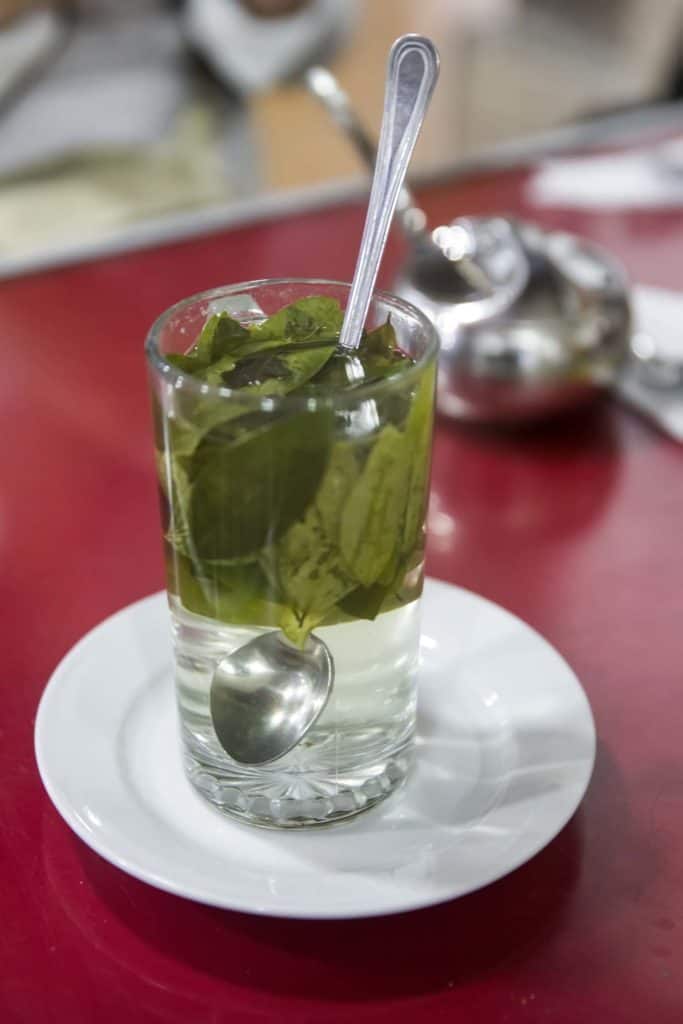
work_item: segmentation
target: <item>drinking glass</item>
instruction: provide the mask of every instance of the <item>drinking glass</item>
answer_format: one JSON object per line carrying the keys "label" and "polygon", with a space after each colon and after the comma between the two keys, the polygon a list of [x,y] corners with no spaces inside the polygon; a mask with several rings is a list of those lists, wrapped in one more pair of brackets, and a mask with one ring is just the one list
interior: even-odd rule
{"label": "drinking glass", "polygon": [[[175,680],[185,771],[194,788],[223,812],[260,826],[297,827],[326,824],[370,808],[396,790],[408,776],[413,758],[426,503],[430,462],[437,342],[433,326],[414,306],[381,291],[374,295],[367,327],[391,321],[401,350],[415,362],[401,373],[366,381],[345,369],[339,388],[321,393],[312,384],[291,394],[265,396],[198,380],[166,357],[189,351],[210,314],[226,311],[246,327],[307,296],[324,295],[346,304],[350,285],[331,281],[282,279],[246,282],[188,297],[160,315],[145,344],[151,382],[168,596],[175,654]],[[281,629],[302,642],[310,629],[330,648],[335,672],[331,695],[323,713],[299,743],[281,758],[263,765],[238,764],[221,746],[212,723],[209,694],[217,663],[261,633]],[[352,370],[357,361],[350,355],[344,362]]]}

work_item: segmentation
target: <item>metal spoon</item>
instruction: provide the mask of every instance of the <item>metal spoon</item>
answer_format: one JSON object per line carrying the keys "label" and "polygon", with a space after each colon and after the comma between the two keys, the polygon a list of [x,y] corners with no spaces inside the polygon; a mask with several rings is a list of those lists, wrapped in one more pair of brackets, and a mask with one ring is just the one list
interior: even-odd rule
{"label": "metal spoon", "polygon": [[368,207],[360,249],[339,341],[340,348],[353,350],[359,345],[389,230],[408,167],[438,75],[439,59],[433,43],[425,37],[409,34],[401,37],[394,43],[389,58],[382,122]]}
{"label": "metal spoon", "polygon": [[[302,651],[291,644],[279,631],[264,633],[221,660],[214,671],[210,689],[210,711],[215,733],[222,747],[236,761],[250,766],[273,762],[295,748],[320,716],[329,698],[334,680],[334,662],[324,641],[311,633]],[[421,36],[405,35],[394,43],[389,57],[383,118],[377,159],[361,245],[338,345],[342,350],[353,352],[360,342],[389,228],[404,177],[438,74],[438,56],[432,42]]]}
{"label": "metal spoon", "polygon": [[334,674],[333,659],[325,643],[313,635],[309,636],[303,650],[293,647],[280,632],[272,631],[259,636],[220,661],[214,673],[210,694],[210,707],[214,728],[221,744],[234,760],[246,764],[263,764],[281,757],[298,744],[323,711],[330,695]]}

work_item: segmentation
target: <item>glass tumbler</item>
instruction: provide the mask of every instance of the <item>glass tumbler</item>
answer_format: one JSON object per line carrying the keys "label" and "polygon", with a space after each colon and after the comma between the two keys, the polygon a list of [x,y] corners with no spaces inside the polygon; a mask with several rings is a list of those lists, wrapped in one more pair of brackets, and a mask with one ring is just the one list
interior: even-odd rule
{"label": "glass tumbler", "polygon": [[[318,395],[313,384],[302,392],[265,396],[198,380],[167,357],[188,352],[210,315],[224,310],[246,327],[307,296],[329,296],[345,306],[350,286],[328,280],[253,280],[188,297],[160,315],[145,342],[151,382],[167,585],[174,645],[176,694],[186,775],[197,791],[224,813],[257,825],[290,828],[324,825],[368,809],[402,786],[413,759],[424,542],[424,521],[429,479],[437,342],[433,326],[415,307],[387,293],[374,294],[367,328],[391,321],[400,349],[414,361],[404,372],[379,379],[360,379]],[[278,759],[257,766],[237,762],[220,744],[211,716],[210,687],[218,662],[263,632],[282,629],[295,636],[311,630],[327,645],[334,663],[334,683],[323,713],[296,746]]]}

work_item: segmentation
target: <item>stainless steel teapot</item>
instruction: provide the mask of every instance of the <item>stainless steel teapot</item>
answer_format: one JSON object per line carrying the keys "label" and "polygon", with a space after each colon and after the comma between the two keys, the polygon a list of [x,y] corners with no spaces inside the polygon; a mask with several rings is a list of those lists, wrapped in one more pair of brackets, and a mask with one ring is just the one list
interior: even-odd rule
{"label": "stainless steel teapot", "polygon": [[[619,265],[596,245],[564,232],[546,232],[532,224],[494,218],[467,218],[467,229],[474,240],[469,256],[487,271],[491,286],[489,293],[468,289],[454,262],[450,274],[424,257],[416,246],[395,282],[394,291],[422,309],[436,325],[441,342],[437,400],[440,413],[453,418],[482,423],[506,423],[541,418],[569,408],[599,395],[614,383],[630,352],[631,320],[627,277]],[[498,264],[497,277],[490,271]]]}

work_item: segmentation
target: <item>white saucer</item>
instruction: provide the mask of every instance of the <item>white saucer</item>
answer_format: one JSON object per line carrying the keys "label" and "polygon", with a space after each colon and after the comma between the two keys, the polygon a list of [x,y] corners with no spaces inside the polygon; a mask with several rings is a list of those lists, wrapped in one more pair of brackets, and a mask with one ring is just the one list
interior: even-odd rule
{"label": "white saucer", "polygon": [[595,729],[587,699],[571,669],[544,639],[511,614],[469,592],[429,579],[424,595],[418,767],[405,790],[374,810],[333,828],[298,833],[265,831],[229,821],[198,797],[183,775],[176,726],[167,605],[163,594],[156,594],[117,613],[84,637],[58,666],[43,695],[36,720],[35,743],[39,771],[50,798],[66,822],[95,851],[126,872],[157,887],[209,904],[254,913],[307,918],[364,917],[418,908],[460,896],[501,877],[532,857],[564,827],[586,790],[594,761]]}

